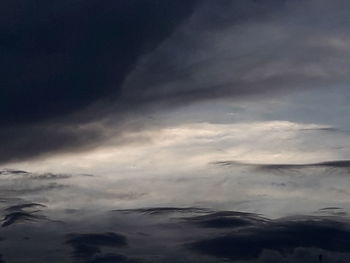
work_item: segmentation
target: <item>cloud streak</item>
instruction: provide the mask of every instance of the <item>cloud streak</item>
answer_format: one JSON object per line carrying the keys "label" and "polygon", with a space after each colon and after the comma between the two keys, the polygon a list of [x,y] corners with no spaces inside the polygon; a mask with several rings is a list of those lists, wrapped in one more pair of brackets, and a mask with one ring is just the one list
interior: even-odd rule
{"label": "cloud streak", "polygon": [[314,168],[328,168],[343,169],[348,170],[350,167],[350,160],[340,160],[336,161],[329,161],[316,163],[296,164],[261,164],[247,163],[232,161],[222,161],[214,162],[213,164],[221,166],[238,166],[236,167],[242,166],[256,168],[254,169],[265,171],[274,171],[293,170],[297,169]]}

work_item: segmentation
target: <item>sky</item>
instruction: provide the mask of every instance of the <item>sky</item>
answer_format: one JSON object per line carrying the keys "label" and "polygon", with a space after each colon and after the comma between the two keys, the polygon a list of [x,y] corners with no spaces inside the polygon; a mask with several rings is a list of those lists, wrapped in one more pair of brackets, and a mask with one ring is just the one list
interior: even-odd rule
{"label": "sky", "polygon": [[0,205],[2,218],[0,232],[0,262],[195,262],[237,262],[241,263],[268,262],[348,262],[350,236],[349,206],[350,136],[350,73],[349,2],[345,0],[67,0],[38,1],[3,0],[0,5]]}

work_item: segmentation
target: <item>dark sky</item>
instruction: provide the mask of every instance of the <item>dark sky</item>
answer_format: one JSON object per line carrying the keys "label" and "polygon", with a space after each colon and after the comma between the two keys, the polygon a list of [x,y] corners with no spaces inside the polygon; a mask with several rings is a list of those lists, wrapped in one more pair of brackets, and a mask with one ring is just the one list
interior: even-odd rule
{"label": "dark sky", "polygon": [[350,4],[345,0],[321,1],[310,0],[306,1],[248,0],[223,1],[189,0],[185,1],[157,0],[80,1],[76,0],[50,2],[6,0],[0,3],[0,51],[1,88],[0,93],[0,162],[18,161],[57,153],[87,150],[97,146],[111,136],[132,128],[124,128],[125,120],[142,119],[147,123],[148,114],[161,113],[173,108],[203,101],[217,101],[223,98],[239,101],[243,99],[252,100],[277,94],[284,95],[296,90],[314,90],[314,94],[319,94],[321,89],[340,88],[348,83],[347,40],[349,18],[346,12]]}
{"label": "dark sky", "polygon": [[[3,146],[0,155],[0,160],[5,161],[36,156],[42,153],[69,148],[79,147],[99,139],[102,135],[92,130],[80,129],[80,125],[104,117],[100,111],[112,104],[118,104],[122,102],[121,88],[128,74],[132,71],[140,57],[153,50],[193,13],[197,1],[160,1],[156,0],[86,1],[25,1],[2,1],[0,8],[1,49],[0,60],[1,81],[0,100],[0,139]],[[98,109],[75,116],[73,115],[86,109],[99,102]],[[133,104],[127,107],[134,108]]]}

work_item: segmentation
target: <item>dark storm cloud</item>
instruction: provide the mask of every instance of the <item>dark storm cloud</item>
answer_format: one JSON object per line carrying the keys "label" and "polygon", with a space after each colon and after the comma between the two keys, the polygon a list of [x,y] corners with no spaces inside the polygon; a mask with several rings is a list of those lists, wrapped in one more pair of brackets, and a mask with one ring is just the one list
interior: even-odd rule
{"label": "dark storm cloud", "polygon": [[[141,214],[135,210],[129,213],[109,213],[101,212],[100,216],[92,217],[83,213],[79,215],[80,219],[76,220],[76,214],[72,214],[72,218],[67,220],[68,224],[49,225],[47,220],[42,222],[39,228],[29,224],[16,224],[3,230],[5,239],[1,244],[1,252],[4,252],[4,259],[10,262],[23,261],[23,251],[31,251],[26,258],[28,262],[46,262],[49,256],[53,262],[144,262],[199,262],[203,263],[226,262],[269,263],[273,262],[290,263],[318,262],[320,255],[324,262],[348,262],[349,255],[350,225],[347,217],[316,215],[318,216],[294,216],[275,219],[271,219],[252,213],[233,211],[211,211],[204,209],[199,213],[184,210],[182,214],[177,213],[175,217],[165,213],[156,215],[148,214]],[[228,225],[224,223],[206,224],[210,219],[233,218],[244,220],[250,224]],[[16,239],[16,244],[10,241]],[[72,231],[75,233],[66,235]]]}
{"label": "dark storm cloud", "polygon": [[218,98],[238,98],[242,96],[254,96],[271,92],[285,92],[296,89],[316,88],[330,84],[341,84],[349,80],[345,56],[349,16],[344,10],[348,10],[350,3],[344,0],[301,1],[253,0],[216,1],[200,0],[119,0],[115,1],[79,0],[50,1],[50,4],[35,0],[27,1],[7,0],[0,3],[0,86],[0,163],[42,156],[56,152],[82,150],[94,147],[125,128],[122,124],[124,119],[143,116],[149,110],[162,111],[172,106],[178,106],[197,101]]}
{"label": "dark storm cloud", "polygon": [[67,243],[72,245],[73,246],[82,245],[82,244],[86,245],[97,246],[107,246],[118,247],[122,247],[127,245],[127,238],[122,235],[114,233],[92,233],[90,234],[69,234],[68,237]]}
{"label": "dark storm cloud", "polygon": [[335,221],[329,219],[315,218],[300,218],[298,219],[285,219],[272,221],[268,223],[240,229],[228,234],[217,237],[199,241],[193,243],[190,247],[196,251],[222,258],[226,258],[232,260],[251,260],[259,258],[264,250],[269,250],[276,251],[281,254],[287,256],[293,254],[294,250],[298,248],[309,248],[313,249],[317,248],[329,251],[340,252],[349,252],[350,233],[348,224]]}
{"label": "dark storm cloud", "polygon": [[[134,255],[132,251],[137,251],[137,244],[143,244],[140,248],[143,252],[145,248],[145,241],[148,245],[155,244],[162,244],[152,246],[138,258],[148,262],[178,262],[179,258],[183,258],[183,262],[217,262],[217,258],[233,260],[252,260],[250,262],[305,262],[317,260],[321,254],[324,259],[333,260],[344,259],[349,251],[350,228],[347,219],[334,216],[330,217],[320,216],[301,216],[273,219],[265,218],[258,214],[234,211],[222,211],[210,212],[206,209],[197,208],[195,212],[178,208],[184,214],[177,217],[168,217],[169,213],[174,213],[175,207],[171,210],[163,210],[169,212],[156,215],[162,218],[162,224],[151,214],[145,214],[143,220],[138,219],[138,212],[134,209],[134,216],[138,223],[136,229],[146,233],[153,233],[137,236],[133,235],[135,225],[123,228],[123,232],[131,234],[134,240],[140,238],[139,242],[130,242],[123,252],[126,262],[132,262],[129,257]],[[86,261],[105,257],[102,243],[99,243],[99,237],[106,234],[89,234],[87,243],[91,246],[91,239],[96,240],[99,248],[97,252],[90,248],[91,254],[85,254]],[[218,220],[227,218],[244,220],[250,223],[227,226],[226,222],[207,225],[208,220],[214,219]],[[161,248],[165,245],[176,251],[176,257],[172,258],[166,254],[171,252]],[[198,254],[214,256],[212,260],[203,260]],[[134,217],[129,214],[124,224],[128,222]],[[155,226],[150,229],[149,223],[154,220]],[[151,258],[153,254],[158,254],[158,259]],[[86,244],[81,240],[75,244]],[[194,241],[188,245],[189,240]],[[206,210],[206,214],[201,214]],[[123,220],[118,222],[123,224]],[[180,244],[185,244],[181,248]],[[193,256],[191,252],[195,252]]]}
{"label": "dark storm cloud", "polygon": [[101,247],[122,247],[127,246],[127,239],[122,235],[110,232],[111,233],[103,233],[81,234],[69,234],[68,237],[67,243],[73,247],[74,251],[74,257],[78,259],[83,259],[87,262],[111,262],[107,260],[113,259],[117,262],[126,262],[128,258],[121,255],[101,255]]}
{"label": "dark storm cloud", "polygon": [[0,26],[2,30],[1,45],[1,60],[2,82],[0,110],[0,123],[35,122],[55,118],[78,109],[106,96],[117,96],[120,92],[120,85],[135,63],[138,57],[156,47],[164,38],[168,36],[179,22],[191,12],[195,1],[170,1],[146,0],[138,1],[134,0],[102,1],[54,1],[50,4],[33,0],[25,3],[16,1],[2,1]]}
{"label": "dark storm cloud", "polygon": [[[64,124],[60,123],[52,124],[44,124],[22,125],[20,121],[15,124],[7,125],[5,124],[1,125],[0,135],[2,147],[0,151],[0,162],[11,161],[15,161],[33,157],[37,157],[49,152],[52,150],[59,151],[73,151],[78,148],[82,147],[82,150],[97,144],[104,136],[103,131],[98,130],[95,128],[85,128],[75,124]],[[23,111],[27,111],[24,108]]]}
{"label": "dark storm cloud", "polygon": [[87,261],[87,263],[106,263],[123,262],[129,262],[127,257],[123,255],[112,253],[107,254],[98,256],[97,256],[92,259]]}
{"label": "dark storm cloud", "polygon": [[67,116],[99,101],[104,105],[119,100],[121,85],[139,57],[155,48],[161,41],[167,37],[182,20],[191,14],[196,1],[124,0],[113,1],[77,0],[54,1],[49,4],[37,0],[23,2],[16,1],[2,1],[0,5],[0,69],[1,73],[0,82],[0,138],[1,142],[0,161],[26,158],[53,150],[66,150],[98,140],[102,135],[91,130],[81,130],[78,125],[96,117],[96,112],[103,111],[99,108],[94,108],[94,115],[90,112],[67,121]]}

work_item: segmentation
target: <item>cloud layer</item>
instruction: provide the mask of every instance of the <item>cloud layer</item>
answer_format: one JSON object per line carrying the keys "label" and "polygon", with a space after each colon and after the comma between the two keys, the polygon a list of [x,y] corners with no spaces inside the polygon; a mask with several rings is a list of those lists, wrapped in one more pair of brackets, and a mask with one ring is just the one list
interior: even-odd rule
{"label": "cloud layer", "polygon": [[144,116],[148,112],[162,112],[174,106],[180,106],[199,101],[221,98],[252,99],[273,94],[284,94],[294,90],[329,88],[344,85],[348,82],[347,48],[349,40],[347,36],[348,14],[342,10],[347,10],[349,3],[343,0],[301,1],[205,1],[160,1],[156,0],[128,1],[54,1],[51,6],[33,1],[24,4],[20,1],[2,1],[0,27],[3,33],[0,39],[1,54],[0,135],[1,144],[0,161],[7,162],[42,156],[57,152],[69,152],[89,149],[124,131],[135,130],[135,126],[125,124],[133,120],[139,120],[143,125],[149,121]]}

